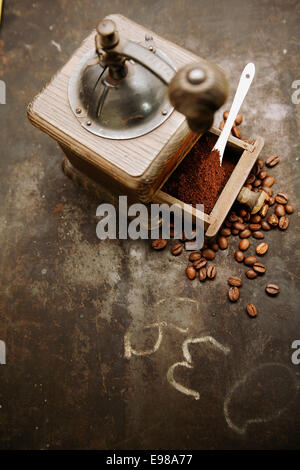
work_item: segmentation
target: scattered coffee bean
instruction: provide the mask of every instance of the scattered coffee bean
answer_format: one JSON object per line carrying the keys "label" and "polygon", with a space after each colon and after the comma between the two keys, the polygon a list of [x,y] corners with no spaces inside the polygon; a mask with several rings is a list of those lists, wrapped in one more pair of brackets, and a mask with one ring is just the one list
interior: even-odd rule
{"label": "scattered coffee bean", "polygon": [[244,253],[242,251],[238,250],[236,250],[234,256],[237,262],[242,262],[244,259]]}
{"label": "scattered coffee bean", "polygon": [[239,210],[239,216],[243,218],[247,216],[246,215],[249,213],[243,208]]}
{"label": "scattered coffee bean", "polygon": [[266,171],[260,171],[258,175],[259,179],[262,180],[268,176]]}
{"label": "scattered coffee bean", "polygon": [[233,223],[238,221],[238,217],[235,212],[231,212],[228,217],[229,222]]}
{"label": "scattered coffee bean", "polygon": [[224,127],[226,122],[225,120],[222,120],[219,125],[219,129],[222,130],[223,130]]}
{"label": "scattered coffee bean", "polygon": [[269,209],[269,205],[268,204],[264,204],[262,208],[260,209],[259,213],[263,218],[266,217],[267,214]]}
{"label": "scattered coffee bean", "polygon": [[238,127],[234,125],[232,128],[231,132],[233,136],[239,139],[241,139],[241,133]]}
{"label": "scattered coffee bean", "polygon": [[171,251],[172,255],[177,256],[181,254],[183,249],[183,245],[180,243],[176,243],[176,244],[172,246]]}
{"label": "scattered coffee bean", "polygon": [[238,287],[242,286],[242,279],[239,279],[241,278],[234,276],[232,276],[228,278],[228,283],[229,285],[234,287]]}
{"label": "scattered coffee bean", "polygon": [[251,234],[251,230],[247,229],[244,230],[243,230],[239,233],[239,237],[242,239],[245,238],[249,238]]}
{"label": "scattered coffee bean", "polygon": [[262,181],[260,179],[256,178],[253,184],[253,187],[257,188],[261,185]]}
{"label": "scattered coffee bean", "polygon": [[194,261],[193,263],[193,267],[197,270],[201,269],[201,268],[206,266],[207,262],[207,260],[203,257],[202,257],[199,259]]}
{"label": "scattered coffee bean", "polygon": [[238,229],[234,229],[234,227],[231,232],[233,233],[231,234],[235,236],[239,234],[239,230]]}
{"label": "scattered coffee bean", "polygon": [[255,305],[253,304],[247,304],[246,307],[246,311],[250,317],[256,317],[258,313],[258,311]]}
{"label": "scattered coffee bean", "polygon": [[264,161],[263,160],[259,158],[260,159],[257,159],[256,163],[257,167],[261,170],[262,169],[264,165]]}
{"label": "scattered coffee bean", "polygon": [[217,252],[219,249],[219,245],[216,243],[214,243],[210,245],[210,247],[213,251]]}
{"label": "scattered coffee bean", "polygon": [[246,275],[248,279],[254,279],[258,276],[257,272],[253,271],[255,270],[251,268],[246,271]]}
{"label": "scattered coffee bean", "polygon": [[255,231],[260,230],[261,226],[261,224],[257,223],[253,223],[248,225],[250,226],[248,227],[251,231]]}
{"label": "scattered coffee bean", "polygon": [[230,228],[226,227],[222,228],[220,234],[222,235],[220,236],[229,237],[231,235],[231,231]]}
{"label": "scattered coffee bean", "polygon": [[285,209],[286,213],[288,214],[292,214],[294,212],[294,208],[291,204],[287,203],[289,204],[286,204]]}
{"label": "scattered coffee bean", "polygon": [[280,217],[284,216],[286,211],[284,205],[280,204],[277,204],[275,207],[275,214],[279,217]]}
{"label": "scattered coffee bean", "polygon": [[242,123],[243,119],[243,115],[240,113],[238,113],[235,120],[236,125],[238,126]]}
{"label": "scattered coffee bean", "polygon": [[229,114],[229,110],[225,110],[223,113],[223,117],[226,122],[227,119]]}
{"label": "scattered coffee bean", "polygon": [[268,222],[270,226],[275,227],[277,226],[279,221],[277,216],[276,214],[272,214],[268,216],[267,221]]}
{"label": "scattered coffee bean", "polygon": [[227,249],[228,245],[228,241],[226,237],[224,236],[219,236],[218,239],[218,244],[221,250],[223,250]]}
{"label": "scattered coffee bean", "polygon": [[239,244],[239,249],[243,251],[245,251],[249,248],[250,244],[250,242],[248,238],[244,238],[246,239],[242,239]]}
{"label": "scattered coffee bean", "polygon": [[287,203],[289,199],[287,195],[288,194],[282,193],[278,193],[275,198],[276,202],[280,204],[287,204]]}
{"label": "scattered coffee bean", "polygon": [[253,270],[259,274],[264,274],[266,272],[266,268],[265,265],[259,262],[255,262],[253,266]]}
{"label": "scattered coffee bean", "polygon": [[265,161],[266,166],[271,167],[273,167],[279,163],[280,159],[281,158],[277,155],[271,155],[271,156],[267,158],[266,163]]}
{"label": "scattered coffee bean", "polygon": [[274,205],[276,201],[275,202],[275,197],[273,196],[272,195],[269,199],[268,203],[270,207],[271,206]]}
{"label": "scattered coffee bean", "polygon": [[249,222],[251,217],[251,214],[248,212],[244,217],[244,219],[243,217],[244,222]]}
{"label": "scattered coffee bean", "polygon": [[254,224],[262,222],[261,221],[261,216],[257,214],[255,214],[251,216],[251,223],[255,223]]}
{"label": "scattered coffee bean", "polygon": [[264,255],[268,250],[268,244],[264,242],[260,243],[256,248],[256,253],[261,256],[262,255]]}
{"label": "scattered coffee bean", "polygon": [[232,227],[232,223],[228,221],[230,220],[226,219],[224,223],[225,227],[230,228]]}
{"label": "scattered coffee bean", "polygon": [[248,266],[252,266],[257,262],[257,258],[254,256],[246,256],[244,260],[244,264]]}
{"label": "scattered coffee bean", "polygon": [[212,249],[207,248],[202,251],[202,256],[208,260],[213,260],[215,258],[216,254]]}
{"label": "scattered coffee bean", "polygon": [[281,216],[279,220],[279,224],[278,224],[280,229],[282,230],[286,230],[288,228],[289,224],[289,218],[286,216]]}
{"label": "scattered coffee bean", "polygon": [[196,275],[196,269],[192,266],[187,266],[186,270],[186,274],[189,279],[191,280],[195,279]]}
{"label": "scattered coffee bean", "polygon": [[233,225],[234,228],[240,231],[244,230],[246,228],[245,224],[244,224],[240,222],[235,222]]}
{"label": "scattered coffee bean", "polygon": [[269,198],[272,197],[273,193],[272,189],[271,187],[263,186],[262,189],[268,196]]}
{"label": "scattered coffee bean", "polygon": [[189,257],[189,261],[193,262],[200,259],[202,257],[200,252],[194,252],[190,253]]}
{"label": "scattered coffee bean", "polygon": [[280,289],[278,285],[271,283],[267,284],[267,285],[265,289],[268,294],[273,296],[278,294],[280,291]]}
{"label": "scattered coffee bean", "polygon": [[238,287],[230,287],[228,292],[228,296],[230,301],[235,302],[239,299],[239,291]]}
{"label": "scattered coffee bean", "polygon": [[159,250],[161,250],[165,248],[167,244],[167,240],[162,238],[160,238],[152,241],[152,248],[158,251]]}
{"label": "scattered coffee bean", "polygon": [[198,277],[199,275],[199,280],[202,282],[206,279],[207,275],[207,271],[205,267],[203,267],[199,270]]}
{"label": "scattered coffee bean", "polygon": [[274,177],[272,176],[268,176],[264,179],[263,184],[264,187],[269,187],[273,186],[273,185],[275,181]]}
{"label": "scattered coffee bean", "polygon": [[207,277],[212,280],[213,279],[215,278],[216,274],[217,270],[216,272],[216,267],[214,266],[209,266],[207,269]]}
{"label": "scattered coffee bean", "polygon": [[262,221],[261,226],[262,229],[266,231],[267,231],[271,230],[271,226],[269,225],[267,221]]}
{"label": "scattered coffee bean", "polygon": [[259,231],[254,231],[256,232],[252,232],[252,235],[254,238],[259,240],[264,239],[264,235],[263,232]]}

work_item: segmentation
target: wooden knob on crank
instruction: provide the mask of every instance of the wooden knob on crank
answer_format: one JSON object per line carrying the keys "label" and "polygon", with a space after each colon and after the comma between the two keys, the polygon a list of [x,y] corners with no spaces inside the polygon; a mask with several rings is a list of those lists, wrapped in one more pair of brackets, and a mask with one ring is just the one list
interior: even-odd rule
{"label": "wooden knob on crank", "polygon": [[264,204],[266,199],[268,199],[268,195],[264,191],[258,192],[251,191],[251,190],[245,187],[243,187],[240,192],[237,198],[238,202],[245,205],[251,210],[251,214],[255,214],[256,213],[261,209]]}
{"label": "wooden knob on crank", "polygon": [[215,111],[221,107],[227,98],[229,89],[227,80],[223,71],[217,66],[202,59],[197,62],[185,66],[178,71],[172,79],[169,85],[169,99],[175,109],[186,116],[189,126],[193,131],[201,133],[209,129],[212,125]]}

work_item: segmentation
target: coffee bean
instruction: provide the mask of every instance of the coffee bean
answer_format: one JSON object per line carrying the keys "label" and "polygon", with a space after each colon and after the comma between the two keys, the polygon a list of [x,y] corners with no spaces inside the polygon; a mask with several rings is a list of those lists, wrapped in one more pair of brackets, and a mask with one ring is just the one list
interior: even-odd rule
{"label": "coffee bean", "polygon": [[254,224],[262,222],[261,221],[261,216],[257,214],[255,214],[251,216],[251,223],[255,223]]}
{"label": "coffee bean", "polygon": [[268,222],[270,226],[275,227],[277,226],[279,221],[277,216],[276,214],[272,214],[268,216],[267,221]]}
{"label": "coffee bean", "polygon": [[222,120],[219,125],[219,129],[222,130],[223,130],[224,127],[226,122],[225,120]]}
{"label": "coffee bean", "polygon": [[213,251],[217,252],[219,249],[219,245],[216,243],[214,243],[210,245],[210,247]]}
{"label": "coffee bean", "polygon": [[186,274],[189,279],[191,280],[195,279],[196,275],[196,269],[192,266],[187,266],[186,270]]}
{"label": "coffee bean", "polygon": [[250,269],[246,271],[246,275],[248,279],[254,279],[258,276],[257,272],[255,272],[251,267]]}
{"label": "coffee bean", "polygon": [[223,117],[226,122],[227,119],[229,114],[229,110],[225,110],[223,113]]}
{"label": "coffee bean", "polygon": [[167,240],[162,238],[160,238],[152,241],[152,248],[158,251],[159,250],[161,250],[165,248],[167,244]]}
{"label": "coffee bean", "polygon": [[255,262],[253,266],[253,270],[259,274],[264,274],[266,272],[266,268],[265,265],[259,262]]}
{"label": "coffee bean", "polygon": [[257,258],[254,256],[246,256],[244,260],[244,264],[248,266],[252,266],[257,262]]}
{"label": "coffee bean", "polygon": [[256,178],[253,184],[253,187],[257,188],[261,185],[262,181],[260,179]]}
{"label": "coffee bean", "polygon": [[243,217],[244,222],[249,222],[251,217],[251,214],[248,212],[244,217],[244,219]]}
{"label": "coffee bean", "polygon": [[199,280],[202,282],[206,279],[207,275],[207,271],[205,267],[203,267],[199,270],[198,277],[199,275]]}
{"label": "coffee bean", "polygon": [[250,242],[248,238],[244,238],[246,239],[242,239],[239,244],[239,249],[243,251],[245,251],[249,248],[250,244]]}
{"label": "coffee bean", "polygon": [[233,233],[231,234],[235,236],[239,234],[239,230],[238,229],[234,229],[234,227],[231,232]]}
{"label": "coffee bean", "polygon": [[275,207],[275,214],[279,217],[280,217],[284,216],[286,211],[284,205],[280,204],[277,204]]}
{"label": "coffee bean", "polygon": [[259,169],[262,169],[264,165],[264,161],[261,159],[257,159],[256,164]]}
{"label": "coffee bean", "polygon": [[220,234],[225,237],[229,237],[231,235],[231,231],[230,228],[226,227],[225,227],[221,229]]}
{"label": "coffee bean", "polygon": [[231,132],[233,136],[237,137],[235,138],[241,139],[241,133],[238,127],[234,125],[232,128]]}
{"label": "coffee bean", "polygon": [[250,317],[256,317],[258,313],[258,311],[255,305],[253,304],[247,304],[246,307],[246,311]]}
{"label": "coffee bean", "polygon": [[240,231],[244,230],[246,228],[245,224],[244,224],[240,222],[235,222],[233,225],[234,228]]}
{"label": "coffee bean", "polygon": [[230,287],[228,292],[228,296],[230,301],[235,302],[239,299],[239,291],[238,287]]}
{"label": "coffee bean", "polygon": [[289,199],[287,195],[288,194],[282,193],[278,193],[275,198],[276,202],[280,204],[287,204],[287,203]]}
{"label": "coffee bean", "polygon": [[197,270],[201,269],[202,267],[206,266],[207,262],[207,260],[203,257],[202,257],[199,259],[194,261],[193,263],[193,267]]}
{"label": "coffee bean", "polygon": [[190,253],[189,257],[189,261],[193,262],[200,259],[202,257],[200,252],[194,252]]}
{"label": "coffee bean", "polygon": [[268,176],[266,171],[260,171],[258,175],[259,179],[262,180],[266,178]]}
{"label": "coffee bean", "polygon": [[252,185],[250,184],[245,184],[245,187],[250,190],[252,190]]}
{"label": "coffee bean", "polygon": [[242,262],[244,259],[244,253],[242,251],[238,250],[236,250],[234,256],[237,262]]}
{"label": "coffee bean", "polygon": [[262,185],[262,190],[266,193],[269,198],[272,197],[273,193],[272,189],[271,187],[263,186]]}
{"label": "coffee bean", "polygon": [[265,242],[263,242],[259,244],[256,248],[256,253],[259,255],[264,255],[268,250],[268,244]]}
{"label": "coffee bean", "polygon": [[227,218],[224,223],[225,227],[230,228],[231,228],[232,224]]}
{"label": "coffee bean", "polygon": [[249,213],[243,208],[242,207],[239,211],[239,216],[243,218]]}
{"label": "coffee bean", "polygon": [[264,187],[269,187],[273,186],[273,185],[275,181],[274,177],[272,176],[268,176],[264,179],[263,184]]}
{"label": "coffee bean", "polygon": [[259,240],[264,239],[264,236],[263,232],[259,231],[256,231],[252,233],[252,235],[254,238]]}
{"label": "coffee bean", "polygon": [[255,180],[255,176],[254,174],[250,174],[247,179],[246,182],[246,184],[253,184]]}
{"label": "coffee bean", "polygon": [[208,260],[213,260],[215,258],[216,254],[212,249],[207,248],[202,251],[202,256]]}
{"label": "coffee bean", "polygon": [[180,243],[176,243],[176,244],[172,246],[171,251],[172,255],[176,256],[180,255],[183,249],[183,245]]}
{"label": "coffee bean", "polygon": [[268,294],[273,296],[278,294],[280,291],[280,289],[278,285],[271,283],[267,284],[267,285],[265,289]]}
{"label": "coffee bean", "polygon": [[221,250],[227,249],[228,245],[228,241],[226,237],[224,236],[219,236],[218,239],[218,244]]}
{"label": "coffee bean", "polygon": [[242,123],[243,119],[243,115],[240,113],[238,113],[235,120],[236,125],[238,126]]}
{"label": "coffee bean", "polygon": [[267,221],[262,221],[261,226],[262,229],[266,231],[268,231],[272,228],[271,227],[268,223]]}
{"label": "coffee bean", "polygon": [[286,216],[282,216],[281,218],[280,216],[279,223],[279,228],[282,230],[286,230],[288,228],[289,224],[289,218]]}
{"label": "coffee bean", "polygon": [[216,267],[214,266],[209,266],[207,269],[207,277],[212,280],[213,279],[215,278],[216,274],[217,270],[216,272]]}
{"label": "coffee bean", "polygon": [[274,205],[276,201],[275,202],[275,197],[271,196],[269,199],[268,203],[270,207],[271,206]]}
{"label": "coffee bean", "polygon": [[238,287],[242,286],[242,279],[239,279],[241,278],[234,276],[232,276],[228,278],[228,284],[231,286]]}
{"label": "coffee bean", "polygon": [[266,217],[267,214],[269,209],[269,205],[268,204],[264,204],[262,208],[260,209],[259,213],[263,218]]}
{"label": "coffee bean", "polygon": [[238,221],[238,217],[235,212],[230,212],[228,218],[229,222],[233,223],[237,221]]}
{"label": "coffee bean", "polygon": [[262,225],[257,223],[253,223],[248,225],[250,226],[248,227],[251,231],[255,231],[260,230],[261,226]]}
{"label": "coffee bean", "polygon": [[294,207],[290,204],[286,204],[285,209],[286,213],[288,214],[292,214],[294,211]]}
{"label": "coffee bean", "polygon": [[277,155],[271,155],[271,156],[267,158],[266,163],[265,161],[266,166],[271,167],[273,167],[279,163],[280,159],[281,158]]}
{"label": "coffee bean", "polygon": [[249,238],[249,237],[251,234],[251,230],[247,229],[243,230],[239,233],[239,237],[242,239],[245,238]]}

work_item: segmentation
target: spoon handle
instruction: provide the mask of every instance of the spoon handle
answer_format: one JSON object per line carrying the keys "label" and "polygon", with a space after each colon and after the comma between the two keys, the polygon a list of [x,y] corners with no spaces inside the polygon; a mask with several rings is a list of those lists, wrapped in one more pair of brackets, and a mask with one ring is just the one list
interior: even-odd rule
{"label": "spoon handle", "polygon": [[254,77],[255,73],[255,65],[252,63],[248,63],[245,67],[241,75],[240,79],[234,98],[229,114],[224,127],[215,145],[213,150],[218,150],[220,153],[220,166],[222,165],[222,161],[224,152],[227,142],[229,136],[233,125],[242,104],[246,96]]}

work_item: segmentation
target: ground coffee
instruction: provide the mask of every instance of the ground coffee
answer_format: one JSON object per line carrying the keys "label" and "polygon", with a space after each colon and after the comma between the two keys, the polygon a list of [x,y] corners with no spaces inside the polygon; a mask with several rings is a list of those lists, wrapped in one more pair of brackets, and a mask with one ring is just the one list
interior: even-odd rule
{"label": "ground coffee", "polygon": [[199,140],[171,176],[162,189],[163,191],[184,202],[194,206],[198,203],[204,204],[204,211],[209,214],[212,210],[220,194],[227,182],[235,166],[234,157],[233,159],[227,151],[224,156],[222,165],[220,168],[218,152],[211,152],[217,139],[213,136],[205,133]]}

